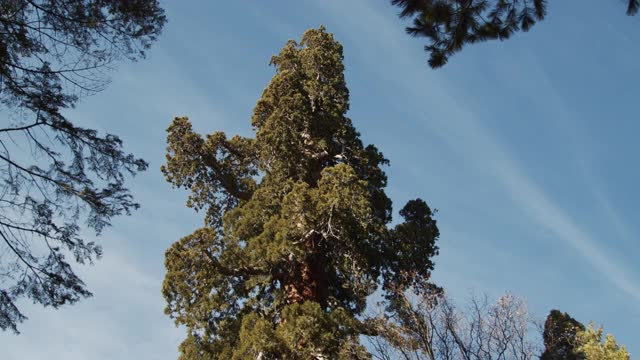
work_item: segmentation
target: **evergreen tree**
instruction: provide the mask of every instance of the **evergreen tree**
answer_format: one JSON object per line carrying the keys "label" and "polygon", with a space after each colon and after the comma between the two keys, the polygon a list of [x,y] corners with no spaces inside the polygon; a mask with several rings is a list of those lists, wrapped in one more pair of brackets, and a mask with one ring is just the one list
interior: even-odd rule
{"label": "evergreen tree", "polygon": [[630,356],[625,347],[619,347],[615,339],[611,334],[607,334],[603,343],[602,339],[603,331],[602,326],[596,329],[591,322],[587,328],[581,323],[570,316],[557,310],[552,310],[548,316],[545,323],[543,335],[545,350],[541,356],[540,360],[629,360]]}
{"label": "evergreen tree", "polygon": [[[416,37],[426,37],[431,42],[425,46],[425,51],[429,53],[429,65],[433,68],[438,68],[446,64],[449,57],[462,49],[465,45],[494,39],[505,40],[518,31],[527,31],[538,21],[543,20],[546,14],[547,0],[395,0],[391,0],[392,4],[401,8],[400,18],[413,18],[413,25],[406,28],[407,33]],[[635,15],[640,7],[640,0],[625,0],[628,15]]]}
{"label": "evergreen tree", "polygon": [[164,27],[166,18],[157,0],[0,0],[0,111],[3,117],[0,128],[0,329],[18,332],[17,325],[26,319],[18,304],[18,299],[27,298],[35,303],[56,308],[92,295],[70,264],[92,262],[102,254],[100,246],[80,235],[80,227],[86,218],[86,226],[98,234],[116,216],[129,213],[138,207],[125,183],[126,176],[146,170],[147,162],[124,151],[121,139],[111,134],[102,134],[66,117],[62,112],[74,107],[82,96],[96,93],[105,88],[109,81],[108,72],[120,59],[142,59],[147,49],[154,43]]}
{"label": "evergreen tree", "polygon": [[545,350],[541,356],[541,360],[579,360],[584,359],[583,355],[576,351],[577,341],[577,334],[585,329],[584,325],[570,316],[569,314],[560,312],[559,310],[552,310],[545,321],[543,336]]}
{"label": "evergreen tree", "polygon": [[[431,259],[438,251],[435,243],[439,232],[431,210],[423,200],[411,200],[400,212],[405,221],[393,228],[387,227],[391,219],[391,202],[384,191],[387,179],[381,167],[389,162],[375,146],[363,144],[350,119],[346,117],[349,106],[349,94],[345,83],[342,46],[322,28],[306,32],[299,43],[292,40],[271,61],[277,71],[255,107],[252,118],[256,138],[228,137],[221,131],[202,137],[194,132],[188,118],[176,118],[168,129],[168,161],[161,171],[174,186],[190,189],[187,206],[204,211],[204,226],[173,244],[166,253],[163,293],[168,303],[165,311],[189,332],[180,349],[182,359],[361,359],[370,357],[359,343],[359,336],[372,330],[359,316],[365,308],[367,297],[378,289],[391,298],[395,292],[391,289],[406,288],[427,283],[434,265]],[[418,290],[429,291],[432,285],[418,286]]]}

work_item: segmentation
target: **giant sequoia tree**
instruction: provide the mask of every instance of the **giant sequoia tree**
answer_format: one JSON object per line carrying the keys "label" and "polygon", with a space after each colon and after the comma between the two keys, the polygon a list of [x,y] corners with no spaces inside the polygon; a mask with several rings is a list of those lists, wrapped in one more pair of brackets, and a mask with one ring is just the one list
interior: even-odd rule
{"label": "giant sequoia tree", "polygon": [[[387,227],[391,219],[391,202],[384,191],[387,179],[381,167],[388,162],[374,145],[364,146],[346,113],[349,107],[348,89],[345,85],[342,47],[324,28],[306,31],[299,43],[291,40],[271,61],[277,71],[255,107],[252,118],[255,138],[233,137],[217,132],[203,137],[193,131],[187,118],[176,118],[168,129],[167,163],[162,170],[171,184],[191,190],[187,205],[204,212],[204,226],[173,244],[166,252],[166,275],[162,291],[168,303],[166,313],[188,329],[188,336],[180,347],[182,359],[301,359],[368,358],[366,351],[359,343],[358,336],[372,329],[358,317],[365,308],[367,297],[379,289],[390,298],[399,289],[428,283],[437,249],[435,242],[439,234],[432,212],[423,200],[412,200],[400,211],[405,221],[391,229]],[[432,291],[431,285],[419,285],[417,291]]]}
{"label": "giant sequoia tree", "polygon": [[122,141],[115,135],[101,133],[65,116],[64,110],[73,107],[82,96],[97,93],[109,83],[108,71],[121,59],[140,59],[160,33],[166,21],[163,10],[155,0],[0,0],[0,125],[0,247],[0,329],[17,331],[17,324],[25,319],[17,304],[18,299],[27,297],[35,303],[55,307],[75,302],[92,294],[75,273],[68,258],[80,263],[90,262],[101,255],[100,246],[80,236],[80,226],[84,223],[98,233],[117,215],[126,214],[138,207],[125,185],[125,176],[145,170],[148,163],[122,150]]}
{"label": "giant sequoia tree", "polygon": [[[465,45],[491,40],[506,40],[519,31],[527,31],[537,22],[543,20],[546,15],[547,0],[391,0],[392,4],[401,8],[400,18],[413,18],[413,25],[406,28],[407,33],[416,37],[426,37],[430,43],[424,47],[429,56],[429,65],[433,68],[438,68],[446,64],[450,56],[461,50]],[[626,3],[627,15],[636,15],[640,7],[640,0],[622,0]]]}

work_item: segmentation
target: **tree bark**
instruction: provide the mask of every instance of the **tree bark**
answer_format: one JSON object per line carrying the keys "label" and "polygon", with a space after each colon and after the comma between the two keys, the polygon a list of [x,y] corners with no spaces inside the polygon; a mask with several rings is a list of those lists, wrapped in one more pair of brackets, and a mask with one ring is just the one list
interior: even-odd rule
{"label": "tree bark", "polygon": [[298,303],[302,303],[306,301],[313,301],[318,303],[325,309],[328,304],[328,277],[326,269],[326,260],[324,256],[317,251],[320,240],[322,240],[322,235],[317,232],[312,232],[305,241],[303,246],[309,251],[309,255],[302,261],[293,260],[292,270],[284,280],[283,285],[287,298],[288,304]]}

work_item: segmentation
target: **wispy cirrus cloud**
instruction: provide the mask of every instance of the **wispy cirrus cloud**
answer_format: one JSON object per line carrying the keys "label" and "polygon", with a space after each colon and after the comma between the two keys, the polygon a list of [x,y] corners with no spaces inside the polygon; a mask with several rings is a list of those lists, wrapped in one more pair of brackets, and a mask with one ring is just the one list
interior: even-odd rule
{"label": "wispy cirrus cloud", "polygon": [[29,318],[19,326],[21,335],[1,334],[0,344],[3,344],[2,358],[7,360],[20,359],[47,359],[51,358],[68,360],[141,358],[148,359],[168,359],[177,357],[177,348],[182,336],[183,331],[174,327],[171,320],[162,316],[164,304],[160,291],[161,278],[139,264],[140,260],[126,254],[132,253],[131,246],[123,239],[116,239],[110,231],[105,257],[93,266],[76,266],[77,270],[95,296],[71,306],[65,306],[57,310],[29,304],[24,300],[21,308]]}
{"label": "wispy cirrus cloud", "polygon": [[[358,52],[353,55],[365,59],[373,69],[380,61],[380,56],[385,57],[384,63],[396,64],[397,68],[417,69],[424,68],[423,72],[412,73],[410,77],[384,76],[390,87],[404,95],[412,116],[429,120],[421,124],[428,131],[437,133],[449,146],[450,151],[459,153],[471,163],[481,164],[483,172],[488,173],[502,186],[517,205],[534,220],[537,225],[544,228],[573,249],[614,287],[635,299],[640,301],[640,286],[629,271],[630,267],[606,252],[604,246],[595,238],[539,185],[522,170],[521,165],[509,155],[514,151],[502,144],[499,138],[475,116],[473,110],[453,94],[461,93],[439,73],[427,70],[426,65],[407,41],[407,37],[387,13],[389,9],[365,0],[354,0],[346,4],[342,1],[333,0],[324,2],[319,7],[331,14],[336,26],[342,30],[342,34],[356,34],[362,32],[362,27],[368,26],[376,32],[367,42],[360,42]],[[564,106],[557,93],[548,94],[554,90],[542,71],[532,75],[541,82],[538,95],[551,98],[549,114],[560,119],[571,118],[571,111]],[[354,14],[358,14],[361,21],[355,22],[347,21]],[[609,208],[610,219],[617,219],[613,210]],[[614,225],[622,231],[624,225],[619,221]],[[576,123],[572,121],[573,130],[577,132]],[[387,49],[383,53],[376,50],[381,48]],[[351,39],[355,44],[359,39]]]}

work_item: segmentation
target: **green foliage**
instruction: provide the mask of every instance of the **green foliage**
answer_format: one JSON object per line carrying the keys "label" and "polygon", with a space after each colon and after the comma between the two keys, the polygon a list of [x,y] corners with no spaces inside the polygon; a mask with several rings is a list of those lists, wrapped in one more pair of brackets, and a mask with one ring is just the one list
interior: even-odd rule
{"label": "green foliage", "polygon": [[84,240],[79,234],[82,220],[98,234],[116,216],[129,213],[138,207],[125,184],[125,177],[147,169],[147,162],[122,151],[122,141],[116,136],[79,126],[61,114],[64,109],[72,108],[82,96],[99,92],[110,82],[105,72],[120,59],[139,59],[159,35],[166,21],[163,11],[156,0],[0,0],[0,110],[8,118],[0,129],[0,249],[3,254],[0,264],[0,329],[17,331],[17,325],[26,318],[18,307],[16,300],[27,297],[35,303],[55,308],[73,303],[92,294],[74,272],[68,257],[79,263],[92,262],[102,254],[100,245]]}
{"label": "green foliage", "polygon": [[619,347],[615,339],[611,334],[607,334],[603,343],[602,339],[603,330],[601,325],[597,330],[591,322],[585,331],[580,331],[577,335],[577,341],[579,345],[576,350],[584,355],[585,360],[629,360],[630,356],[625,347]]}
{"label": "green foliage", "polygon": [[162,291],[168,304],[165,312],[187,328],[189,335],[181,347],[182,359],[234,358],[293,359],[320,358],[366,359],[370,356],[359,343],[359,335],[368,330],[358,318],[365,308],[367,297],[379,288],[391,298],[394,290],[428,282],[433,265],[431,257],[437,254],[436,240],[439,234],[432,212],[423,200],[412,200],[400,214],[407,220],[390,230],[387,226],[391,219],[391,202],[384,192],[387,179],[381,167],[389,162],[373,145],[364,146],[346,113],[349,107],[349,96],[344,77],[342,46],[323,28],[307,31],[300,42],[289,41],[278,55],[271,58],[277,72],[257,103],[251,120],[256,138],[232,137],[219,132],[204,137],[194,132],[187,118],[176,118],[168,129],[167,163],[161,170],[173,185],[191,190],[187,205],[205,212],[204,226],[175,243],[166,252],[166,275]]}
{"label": "green foliage", "polygon": [[272,324],[267,320],[255,314],[248,314],[243,319],[239,337],[239,346],[233,353],[232,360],[255,359],[261,357],[265,359],[290,358],[291,354],[290,350],[281,338],[277,336]]}
{"label": "green foliage", "polygon": [[607,334],[603,343],[602,340],[603,331],[602,326],[596,329],[591,322],[586,329],[582,323],[574,319],[569,315],[556,310],[552,310],[546,319],[543,335],[545,350],[540,359],[542,360],[629,360],[630,356],[625,347],[619,347],[612,335]]}
{"label": "green foliage", "polygon": [[575,350],[577,340],[576,338],[578,333],[585,330],[584,325],[571,317],[569,314],[561,312],[557,310],[552,310],[545,321],[543,336],[545,351],[541,356],[541,360],[579,360],[584,358],[580,353]]}
{"label": "green foliage", "polygon": [[[399,0],[391,0],[392,4],[401,8],[400,18],[413,17],[413,26],[406,28],[407,33],[416,37],[425,37],[431,42],[425,46],[425,50],[430,56],[428,61],[431,68],[438,68],[446,64],[450,56],[461,50],[466,45],[495,39],[506,40],[519,31],[528,31],[535,23],[544,19],[546,15],[547,0]],[[627,0],[627,15],[635,15],[640,7],[640,0]]]}

